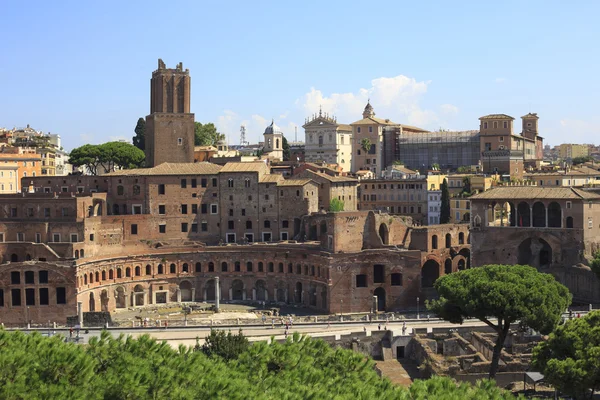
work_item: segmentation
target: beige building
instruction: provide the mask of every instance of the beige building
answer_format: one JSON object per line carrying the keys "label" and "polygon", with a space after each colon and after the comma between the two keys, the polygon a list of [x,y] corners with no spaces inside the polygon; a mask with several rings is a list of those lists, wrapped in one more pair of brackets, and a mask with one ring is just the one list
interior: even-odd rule
{"label": "beige building", "polygon": [[356,211],[358,208],[357,204],[358,180],[353,178],[337,175],[331,175],[327,173],[310,169],[302,169],[298,168],[293,178],[304,178],[312,180],[317,184],[319,189],[318,194],[318,210],[329,210],[331,200],[338,199],[344,203],[344,211]]}
{"label": "beige building", "polygon": [[580,144],[561,144],[559,147],[559,157],[564,160],[565,159],[571,159],[579,157],[585,157],[590,155],[590,149],[588,145]]}
{"label": "beige building", "polygon": [[329,164],[337,164],[345,172],[351,171],[352,149],[352,128],[350,125],[338,124],[336,118],[328,115],[320,110],[318,115],[311,116],[302,127],[305,129],[305,161],[310,162],[325,162]]}
{"label": "beige building", "polygon": [[450,223],[458,223],[469,222],[471,209],[470,204],[470,200],[468,196],[460,196],[451,197],[450,202]]}
{"label": "beige building", "polygon": [[272,119],[272,123],[265,129],[264,136],[264,143],[263,152],[264,156],[270,159],[275,160],[283,161],[283,133],[279,126],[276,125]]}
{"label": "beige building", "polygon": [[[387,126],[398,125],[388,119],[384,119],[376,118],[373,108],[369,102],[366,106],[363,113],[363,119],[354,122],[349,125],[352,127],[352,147],[353,151],[352,158],[352,172],[356,172],[360,170],[371,170],[377,177],[384,168],[385,170],[383,148],[383,128]],[[370,144],[370,148],[365,150],[366,139]]]}
{"label": "beige building", "polygon": [[600,185],[600,171],[585,166],[581,166],[577,168],[567,168],[566,170],[550,172],[538,172],[526,173],[523,178],[530,181],[538,186],[563,187],[579,187],[593,185]]}

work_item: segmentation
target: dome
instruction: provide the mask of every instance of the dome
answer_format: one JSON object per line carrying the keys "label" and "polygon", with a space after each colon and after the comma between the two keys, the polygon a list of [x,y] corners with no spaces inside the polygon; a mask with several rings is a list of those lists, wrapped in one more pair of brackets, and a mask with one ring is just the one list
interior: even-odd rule
{"label": "dome", "polygon": [[370,103],[370,98],[363,112],[363,118],[367,118],[372,117],[375,115],[373,108]]}
{"label": "dome", "polygon": [[264,135],[271,134],[279,134],[283,135],[283,133],[280,127],[275,124],[274,123],[273,119],[272,122],[265,130]]}

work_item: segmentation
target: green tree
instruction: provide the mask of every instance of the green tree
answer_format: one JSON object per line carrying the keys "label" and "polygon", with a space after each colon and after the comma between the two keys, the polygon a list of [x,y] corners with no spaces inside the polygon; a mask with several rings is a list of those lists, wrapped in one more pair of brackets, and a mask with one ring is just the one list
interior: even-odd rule
{"label": "green tree", "polygon": [[466,194],[470,194],[471,192],[471,185],[470,178],[469,176],[465,176],[462,181],[463,181],[463,186],[462,193]]}
{"label": "green tree", "polygon": [[588,156],[582,156],[580,157],[576,157],[572,159],[572,163],[573,165],[577,165],[582,164],[586,162],[592,161],[592,157]]}
{"label": "green tree", "polygon": [[400,160],[394,160],[393,163],[393,165],[399,166],[403,166],[404,164],[404,162]]}
{"label": "green tree", "polygon": [[139,118],[136,125],[135,130],[134,128],[135,135],[133,138],[133,145],[139,149],[143,151],[145,150],[145,119],[143,118]]}
{"label": "green tree", "polygon": [[432,169],[438,171],[440,171],[440,165],[438,163],[434,163],[433,165],[432,163]]}
{"label": "green tree", "polygon": [[70,154],[68,161],[76,167],[85,166],[91,175],[96,175],[100,172],[108,171],[112,171],[118,168],[128,169],[140,167],[144,164],[145,155],[143,151],[129,143],[123,142],[109,142],[99,145],[93,145],[89,144],[73,149]]}
{"label": "green tree", "polygon": [[477,318],[493,328],[498,334],[492,357],[489,377],[494,378],[497,371],[501,352],[511,324],[518,322],[547,335],[557,326],[563,312],[571,302],[572,297],[567,288],[555,280],[552,275],[538,272],[534,267],[519,265],[488,265],[454,273],[441,277],[433,284],[440,298],[426,303],[427,307],[443,319],[455,323],[462,323],[465,318]]}
{"label": "green tree", "polygon": [[195,122],[195,138],[194,142],[195,146],[216,146],[218,142],[225,139],[225,135],[218,132],[216,127],[213,123],[209,123],[203,124],[199,122]]}
{"label": "green tree", "polygon": [[283,159],[283,161],[289,161],[290,159],[290,147],[287,140],[285,136],[283,136],[282,139]]}
{"label": "green tree", "polygon": [[330,201],[329,210],[329,211],[333,212],[337,212],[344,211],[344,203],[342,200],[335,198],[334,198]]}
{"label": "green tree", "polygon": [[445,178],[440,186],[441,188],[441,198],[440,221],[441,224],[445,224],[450,222],[450,216],[451,212],[450,207],[450,195],[448,187],[447,181]]}
{"label": "green tree", "polygon": [[371,149],[372,145],[372,143],[370,139],[368,138],[362,138],[360,142],[361,147],[364,151],[365,153],[369,153]]}
{"label": "green tree", "polygon": [[243,335],[241,329],[235,336],[230,330],[227,334],[222,330],[211,329],[210,335],[206,337],[205,342],[201,347],[197,344],[196,346],[196,350],[200,350],[206,355],[210,357],[217,356],[227,361],[237,359],[241,353],[245,352],[248,349],[249,345],[248,339]]}
{"label": "green tree", "polygon": [[534,348],[532,366],[543,373],[546,381],[562,392],[573,396],[577,399],[592,399],[595,391],[600,389],[600,311],[595,311],[582,318],[578,318],[568,321],[551,333],[548,340],[541,342]]}

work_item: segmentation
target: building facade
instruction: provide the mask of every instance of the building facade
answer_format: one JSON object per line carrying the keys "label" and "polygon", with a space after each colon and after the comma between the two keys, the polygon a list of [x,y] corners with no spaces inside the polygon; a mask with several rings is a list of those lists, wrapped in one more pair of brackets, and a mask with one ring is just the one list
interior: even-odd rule
{"label": "building facade", "polygon": [[352,164],[352,128],[350,125],[338,124],[336,118],[328,115],[319,110],[319,114],[313,116],[305,121],[303,127],[305,130],[305,161],[315,163],[324,162],[330,164],[336,164],[340,166],[344,172],[350,172]]}
{"label": "building facade", "polygon": [[272,119],[272,123],[265,129],[264,134],[264,143],[263,152],[264,156],[272,160],[283,161],[283,133],[280,127],[275,124]]}

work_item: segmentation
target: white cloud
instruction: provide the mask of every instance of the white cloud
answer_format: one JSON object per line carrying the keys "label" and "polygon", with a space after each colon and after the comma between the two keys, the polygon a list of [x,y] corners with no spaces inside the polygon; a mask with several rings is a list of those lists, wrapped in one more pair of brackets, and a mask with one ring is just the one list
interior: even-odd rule
{"label": "white cloud", "polygon": [[365,105],[369,100],[375,111],[377,116],[388,119],[398,123],[416,124],[425,128],[430,128],[438,122],[439,118],[433,110],[421,109],[420,100],[426,92],[431,81],[420,81],[401,75],[394,77],[381,77],[372,80],[370,88],[360,88],[354,92],[340,93],[333,93],[327,96],[320,90],[313,88],[295,103],[304,109],[306,115],[311,115],[319,112],[319,106],[325,112],[335,115],[340,122],[350,123],[361,118]]}
{"label": "white cloud", "polygon": [[600,119],[596,118],[588,121],[579,119],[564,118],[560,120],[558,124],[549,122],[546,132],[542,131],[539,133],[545,138],[545,144],[557,145],[563,143],[593,143],[597,142],[597,137],[600,136]]}
{"label": "white cloud", "polygon": [[507,79],[503,77],[499,77],[495,79],[495,82],[501,84],[499,83],[503,83],[507,82]]}

